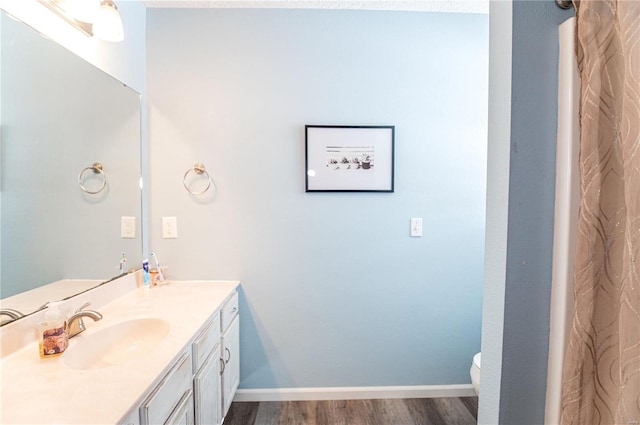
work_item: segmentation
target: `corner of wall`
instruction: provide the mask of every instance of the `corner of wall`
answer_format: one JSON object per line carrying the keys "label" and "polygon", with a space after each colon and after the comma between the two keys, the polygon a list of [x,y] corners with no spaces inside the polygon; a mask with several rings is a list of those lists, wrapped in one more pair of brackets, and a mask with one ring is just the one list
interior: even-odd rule
{"label": "corner of wall", "polygon": [[511,128],[511,71],[512,49],[512,1],[490,2],[489,79],[489,124],[487,178],[487,201],[485,255],[485,270],[483,296],[482,335],[482,363],[481,396],[479,401],[478,424],[499,424],[502,357],[503,325],[504,319],[509,188],[509,175]]}

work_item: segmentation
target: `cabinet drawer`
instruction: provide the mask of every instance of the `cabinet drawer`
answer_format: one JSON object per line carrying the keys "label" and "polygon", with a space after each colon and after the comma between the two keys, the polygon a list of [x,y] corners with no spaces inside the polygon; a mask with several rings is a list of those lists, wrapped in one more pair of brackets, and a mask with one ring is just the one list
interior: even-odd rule
{"label": "cabinet drawer", "polygon": [[216,312],[200,334],[196,338],[193,343],[193,370],[195,374],[201,367],[210,353],[220,342],[221,333],[220,329],[220,314]]}
{"label": "cabinet drawer", "polygon": [[174,365],[164,378],[151,393],[141,407],[140,416],[142,425],[159,424],[164,424],[174,410],[184,394],[191,388],[191,356],[189,352],[185,352]]}
{"label": "cabinet drawer", "polygon": [[233,319],[238,313],[238,293],[234,292],[230,299],[226,302],[222,308],[221,313],[221,327],[223,333],[231,323]]}

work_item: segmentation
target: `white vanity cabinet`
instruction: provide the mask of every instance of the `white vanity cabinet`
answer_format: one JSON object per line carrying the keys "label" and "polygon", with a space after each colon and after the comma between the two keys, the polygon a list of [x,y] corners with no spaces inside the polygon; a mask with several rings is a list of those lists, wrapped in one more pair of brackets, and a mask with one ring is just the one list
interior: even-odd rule
{"label": "white vanity cabinet", "polygon": [[239,384],[239,334],[238,293],[234,292],[226,302],[209,319],[194,338],[190,347],[182,353],[170,370],[141,405],[139,411],[141,425],[154,425],[158,424],[173,425],[221,425],[230,406]]}
{"label": "white vanity cabinet", "polygon": [[[34,330],[44,318],[44,312],[37,312],[0,329],[1,360],[0,382],[20,382],[20,391],[4,391],[0,400],[0,424],[30,425],[36,423],[147,425],[186,425],[197,424],[220,425],[233,398],[239,379],[237,281],[172,281],[152,289],[140,288],[141,272],[121,277],[108,285],[102,285],[69,301],[65,310],[72,311],[86,301],[103,300],[94,304],[104,318],[87,326],[87,330],[71,341],[67,353],[59,360],[42,360],[36,355],[38,343]],[[107,349],[92,345],[102,341],[103,331],[108,335],[123,335]],[[95,354],[96,359],[80,365],[73,360],[85,352]],[[161,335],[154,334],[155,325],[165,321]],[[34,410],[34,405],[48,407]],[[28,393],[34,397],[24,397]]]}

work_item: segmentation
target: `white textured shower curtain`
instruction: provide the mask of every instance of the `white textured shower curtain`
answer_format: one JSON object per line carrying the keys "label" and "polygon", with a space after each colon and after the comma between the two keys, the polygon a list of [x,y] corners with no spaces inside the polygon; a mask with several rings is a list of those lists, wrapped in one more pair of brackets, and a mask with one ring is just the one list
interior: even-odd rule
{"label": "white textured shower curtain", "polygon": [[583,0],[576,3],[576,33],[578,64],[581,82],[580,115],[580,148],[581,200],[574,273],[575,312],[563,373],[562,425],[640,424],[640,0]]}

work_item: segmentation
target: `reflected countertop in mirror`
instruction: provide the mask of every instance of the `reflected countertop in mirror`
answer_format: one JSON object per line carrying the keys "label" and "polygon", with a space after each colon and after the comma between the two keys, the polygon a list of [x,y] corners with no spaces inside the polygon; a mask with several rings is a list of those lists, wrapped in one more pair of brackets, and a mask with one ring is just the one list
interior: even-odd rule
{"label": "reflected countertop in mirror", "polygon": [[[133,90],[26,25],[11,18],[2,11],[0,18],[0,95],[1,140],[0,257],[0,295],[2,308],[13,308],[26,315],[34,311],[21,301],[13,306],[12,301],[32,299],[35,294],[44,295],[45,300],[38,298],[36,309],[46,302],[66,298],[119,275],[119,264],[122,254],[126,255],[129,267],[139,267],[142,257],[141,212],[141,130],[140,95]],[[133,238],[121,238],[121,217],[135,217],[136,230]],[[102,163],[102,173],[89,169],[94,163]]]}
{"label": "reflected countertop in mirror", "polygon": [[[102,284],[102,280],[64,279],[34,289],[18,293],[0,300],[0,311],[7,309],[19,312],[33,312],[38,310],[50,301],[62,300],[72,295],[81,293]],[[14,320],[10,315],[5,314],[0,316],[0,325]]]}

